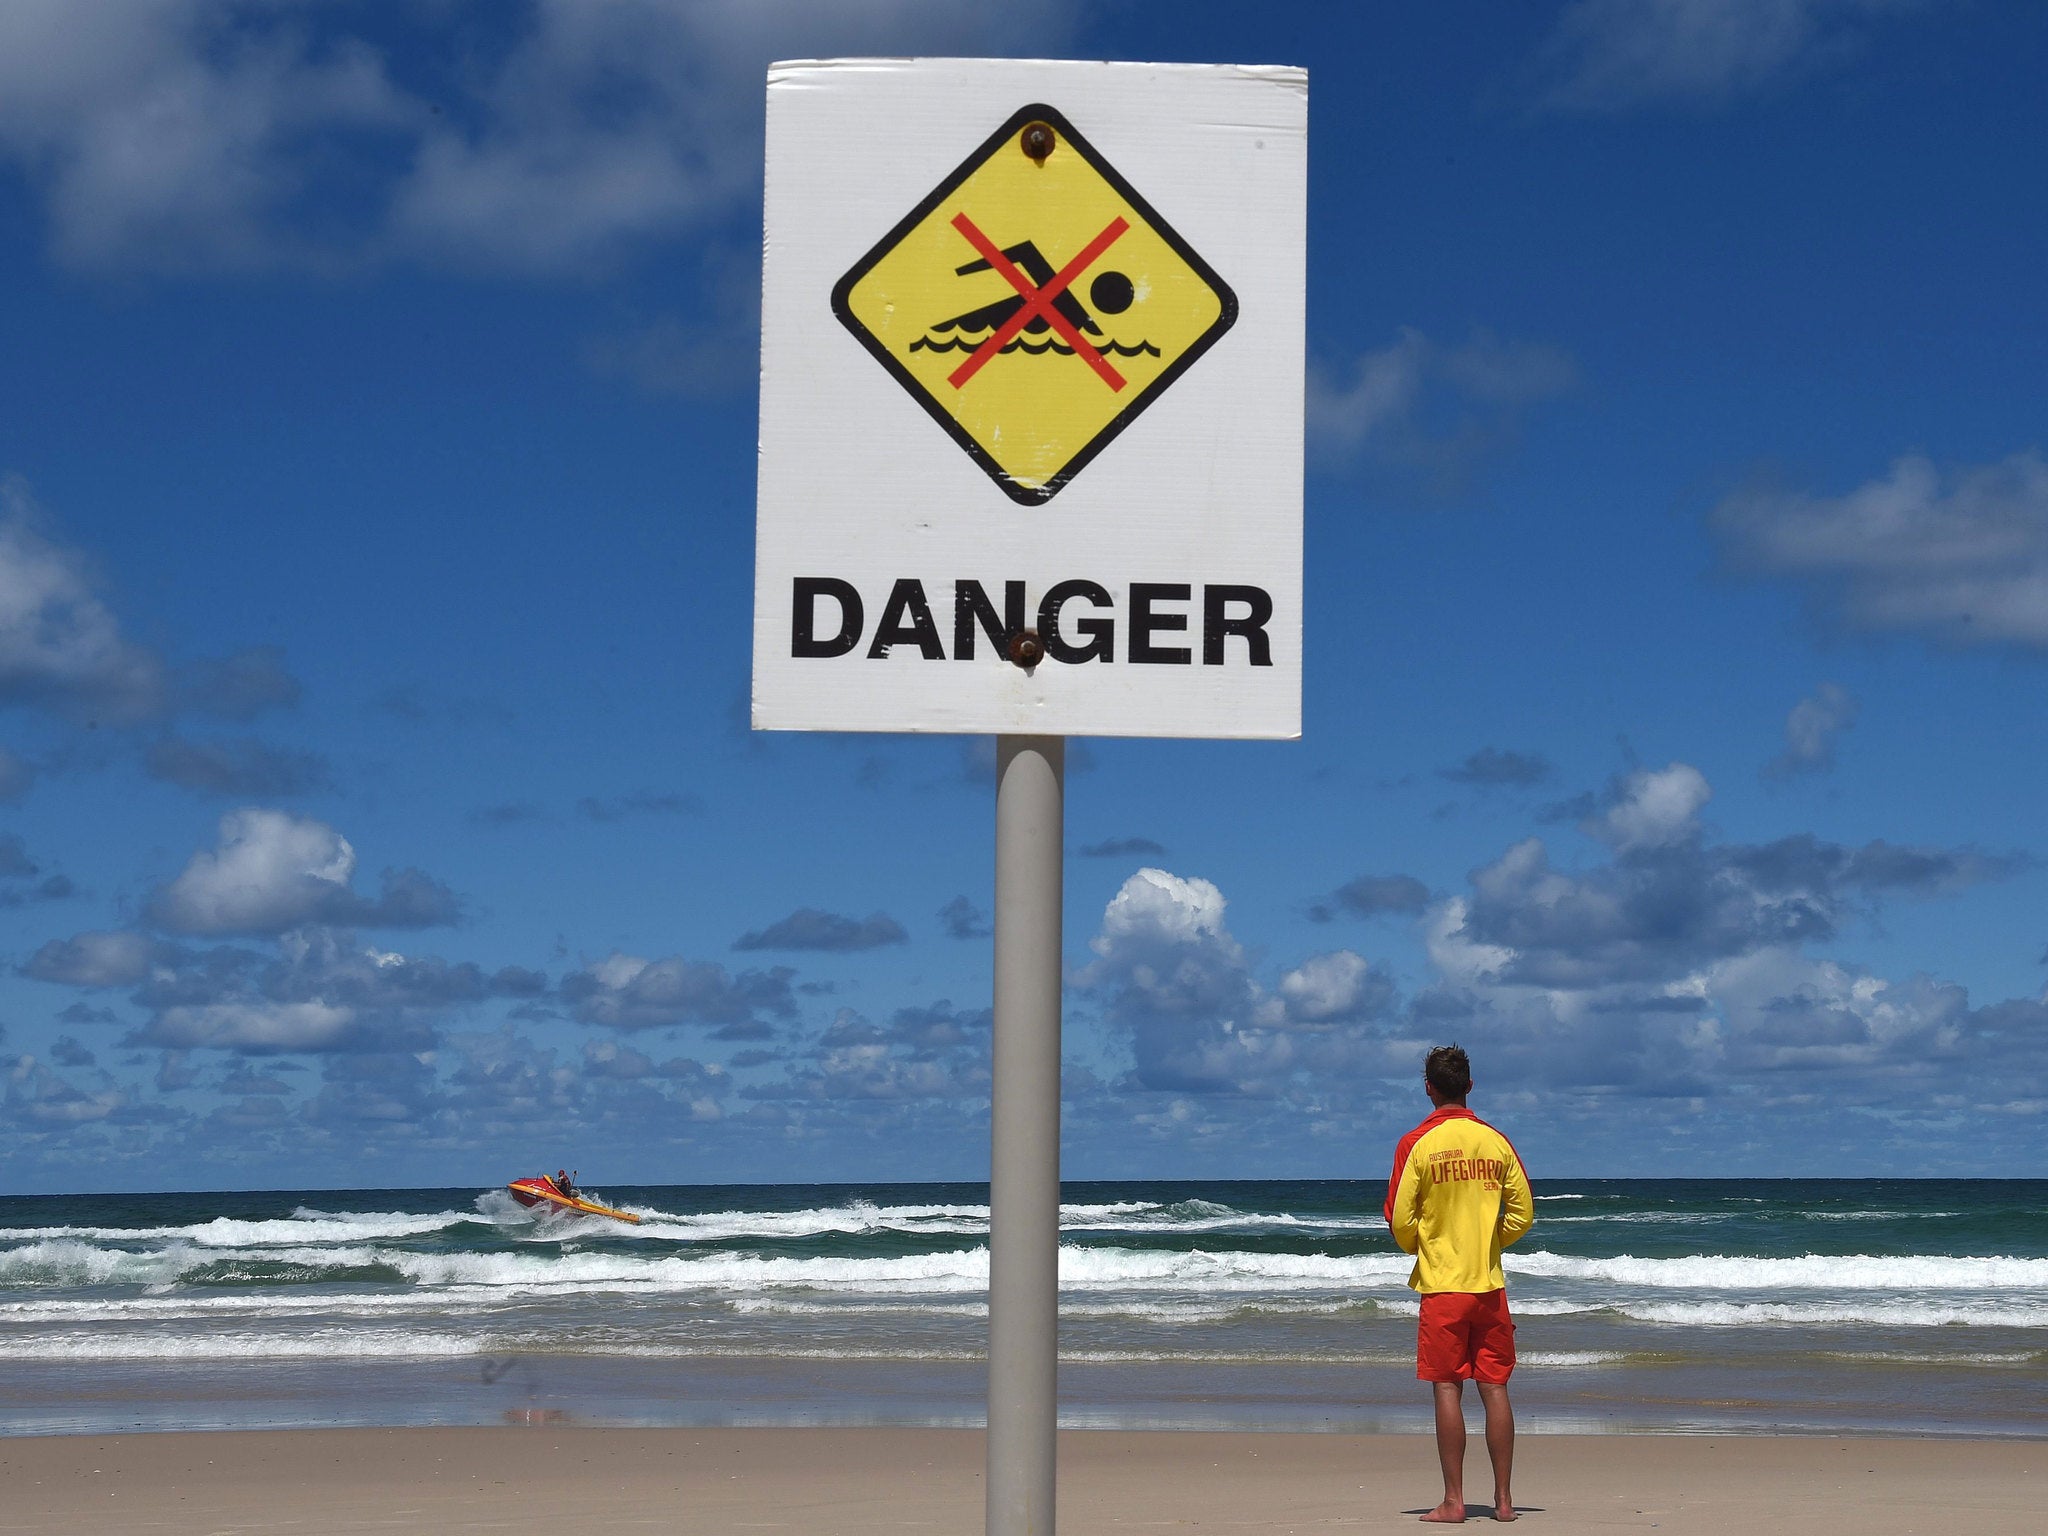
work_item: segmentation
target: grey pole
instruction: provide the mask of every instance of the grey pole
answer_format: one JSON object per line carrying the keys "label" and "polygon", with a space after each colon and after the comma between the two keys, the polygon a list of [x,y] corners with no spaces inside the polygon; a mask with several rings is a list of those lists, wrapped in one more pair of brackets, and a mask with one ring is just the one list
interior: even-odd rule
{"label": "grey pole", "polygon": [[1064,738],[1000,736],[997,753],[996,861],[986,1518],[986,1536],[1052,1536],[1055,1526],[1055,1461],[1059,1207]]}

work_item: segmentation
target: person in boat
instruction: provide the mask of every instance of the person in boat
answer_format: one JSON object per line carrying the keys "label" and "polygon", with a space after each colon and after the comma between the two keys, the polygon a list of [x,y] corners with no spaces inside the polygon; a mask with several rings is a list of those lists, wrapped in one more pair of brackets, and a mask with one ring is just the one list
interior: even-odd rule
{"label": "person in boat", "polygon": [[553,1181],[559,1192],[567,1198],[577,1198],[577,1193],[572,1176],[568,1172],[558,1169]]}

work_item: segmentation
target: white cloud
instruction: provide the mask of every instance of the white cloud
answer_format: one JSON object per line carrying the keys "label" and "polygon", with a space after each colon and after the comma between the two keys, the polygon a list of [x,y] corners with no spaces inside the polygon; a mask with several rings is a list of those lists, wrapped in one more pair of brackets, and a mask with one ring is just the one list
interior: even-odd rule
{"label": "white cloud", "polygon": [[1662,847],[1690,838],[1698,832],[1697,814],[1713,794],[1704,776],[1690,765],[1675,762],[1660,770],[1639,770],[1624,779],[1614,803],[1586,825],[1586,831],[1622,851]]}
{"label": "white cloud", "polygon": [[758,1015],[764,1013],[786,1018],[795,1011],[789,982],[793,972],[784,967],[731,975],[721,965],[673,956],[653,961],[615,951],[565,978],[560,993],[580,1022],[624,1030],[691,1024],[719,1024],[731,1031],[767,1032]]}
{"label": "white cloud", "polygon": [[1939,1070],[1943,1060],[1955,1061],[1970,1024],[1967,992],[1958,985],[1937,983],[1923,975],[1895,983],[1854,966],[1772,948],[1723,962],[1709,972],[1705,985],[1726,1019],[1726,1065],[1737,1071],[1869,1072],[1901,1067],[1915,1078]]}
{"label": "white cloud", "polygon": [[354,1009],[319,1001],[224,1003],[166,1008],[151,1024],[147,1037],[149,1044],[178,1048],[213,1048],[251,1053],[324,1052],[344,1042],[358,1021]]}
{"label": "white cloud", "polygon": [[[1468,930],[1469,904],[1464,897],[1451,897],[1431,910],[1424,925],[1425,946],[1429,959],[1440,976],[1455,988],[1493,983],[1515,958],[1515,951],[1508,946],[1476,940]],[[1532,839],[1516,846],[1527,849],[1532,843],[1540,856],[1541,844]]]}
{"label": "white cloud", "polygon": [[132,1105],[131,1091],[108,1086],[91,1092],[77,1087],[28,1054],[18,1057],[10,1066],[4,1100],[6,1115],[27,1129],[60,1132],[77,1126],[96,1124],[116,1117]]}
{"label": "white cloud", "polygon": [[1463,345],[1445,345],[1412,328],[1403,328],[1393,343],[1335,371],[1311,369],[1306,406],[1310,440],[1325,452],[1345,456],[1367,447],[1392,460],[1453,472],[1509,434],[1525,407],[1568,393],[1578,383],[1577,367],[1566,352],[1540,343],[1505,341],[1477,329]]}
{"label": "white cloud", "polygon": [[2007,645],[2036,650],[2048,647],[2048,461],[2030,450],[1996,464],[1943,473],[1924,457],[1898,459],[1888,475],[1833,500],[1777,491],[1750,491],[1727,499],[1711,519],[1732,564],[1751,573],[1809,582],[1857,629],[1918,633],[1950,645]]}
{"label": "white cloud", "polygon": [[1386,995],[1384,987],[1375,988],[1371,968],[1364,958],[1347,949],[1314,956],[1282,976],[1277,989],[1290,1017],[1309,1022],[1326,1022],[1355,1016]]}
{"label": "white cloud", "polygon": [[278,934],[304,923],[370,927],[423,927],[457,921],[460,903],[444,885],[415,869],[385,871],[381,896],[371,901],[351,889],[357,855],[348,840],[326,823],[264,808],[244,807],[221,817],[217,849],[196,853],[176,879],[150,896],[147,911],[150,921],[169,931],[195,935]]}
{"label": "white cloud", "polygon": [[262,808],[243,808],[222,816],[218,849],[195,854],[180,875],[154,897],[150,908],[157,922],[174,931],[197,934],[280,932],[304,922],[320,920],[349,885],[357,861],[353,847],[340,833],[320,821]]}
{"label": "white cloud", "polygon": [[281,217],[303,193],[317,153],[332,160],[341,135],[366,130],[394,134],[425,114],[392,85],[370,47],[350,38],[317,41],[310,16],[294,7],[266,12],[209,0],[133,0],[82,7],[68,0],[14,0],[0,9],[0,149],[22,162],[46,189],[52,241],[59,258],[84,266],[250,268],[295,255]]}
{"label": "white cloud", "polygon": [[25,975],[38,980],[89,988],[137,985],[148,974],[158,945],[145,935],[132,931],[87,931],[66,940],[52,940],[44,944],[22,968]]}
{"label": "white cloud", "polygon": [[1180,877],[1158,868],[1144,867],[1127,879],[1105,909],[1101,932],[1090,944],[1096,953],[1108,960],[1129,943],[1176,945],[1205,940],[1225,956],[1235,960],[1241,952],[1224,927],[1225,901],[1218,887],[1206,879]]}
{"label": "white cloud", "polygon": [[53,544],[36,529],[38,513],[23,482],[10,478],[0,482],[0,704],[11,702],[39,705],[73,717],[92,715],[118,724],[145,717],[163,706],[165,671],[156,655],[123,639],[117,620],[93,590],[85,564],[77,554]]}
{"label": "white cloud", "polygon": [[1285,975],[1271,994],[1253,977],[1250,957],[1224,924],[1226,901],[1214,883],[1148,867],[1131,876],[1106,906],[1100,930],[1089,943],[1097,958],[1074,976],[1078,987],[1106,998],[1108,1021],[1130,1038],[1136,1087],[1163,1091],[1268,1096],[1303,1073],[1356,1070],[1362,1028],[1393,1005],[1393,987],[1358,955],[1345,950],[1313,957]]}
{"label": "white cloud", "polygon": [[1841,60],[1860,43],[1858,24],[1881,14],[1909,9],[1915,0],[1576,0],[1564,10],[1543,52],[1542,69],[1551,82],[1545,98],[1548,105],[1569,110],[1619,110],[1658,102],[1717,103],[1795,73]]}
{"label": "white cloud", "polygon": [[[125,638],[119,619],[100,594],[97,574],[83,553],[48,536],[45,516],[20,476],[0,475],[0,708],[12,704],[44,710],[63,720],[99,726],[131,726],[193,711],[243,719],[297,700],[298,685],[274,649],[252,649],[171,669],[156,651]],[[33,773],[29,763],[0,747],[0,802],[24,794]],[[291,756],[272,754],[261,761],[288,764]],[[243,748],[242,757],[256,763],[259,749]],[[0,5],[0,28],[8,12]]]}
{"label": "white cloud", "polygon": [[[764,71],[773,57],[865,53],[977,53],[1055,47],[1067,30],[1070,0],[1018,0],[1000,7],[962,6],[943,0],[535,0],[521,8],[461,3],[390,12],[380,20],[412,29],[403,87],[379,42],[349,32],[356,19],[346,8],[256,7],[225,0],[136,0],[82,7],[68,0],[15,0],[0,9],[0,154],[20,162],[46,194],[53,248],[61,259],[83,267],[168,269],[332,266],[400,255],[529,272],[584,271],[639,240],[684,232],[741,205],[758,183]],[[333,227],[335,205],[360,207],[353,225]],[[433,60],[446,55],[460,62],[435,79]],[[328,223],[305,217],[317,203]]]}

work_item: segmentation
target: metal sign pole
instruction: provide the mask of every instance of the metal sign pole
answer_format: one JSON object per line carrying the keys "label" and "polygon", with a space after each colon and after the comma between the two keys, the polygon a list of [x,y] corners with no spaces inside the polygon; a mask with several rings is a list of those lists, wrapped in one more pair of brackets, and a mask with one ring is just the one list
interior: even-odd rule
{"label": "metal sign pole", "polygon": [[986,1536],[1051,1536],[1055,1529],[1062,945],[1064,737],[1006,736],[998,737],[991,1153],[988,1425],[986,1495]]}

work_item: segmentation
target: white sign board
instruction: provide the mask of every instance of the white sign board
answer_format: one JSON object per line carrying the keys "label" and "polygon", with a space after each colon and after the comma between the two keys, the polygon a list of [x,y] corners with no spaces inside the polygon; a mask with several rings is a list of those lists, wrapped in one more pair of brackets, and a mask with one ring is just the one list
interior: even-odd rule
{"label": "white sign board", "polygon": [[1269,738],[1300,735],[1306,74],[1294,68],[975,60],[837,60],[774,65],[769,76],[752,723],[766,729]]}

